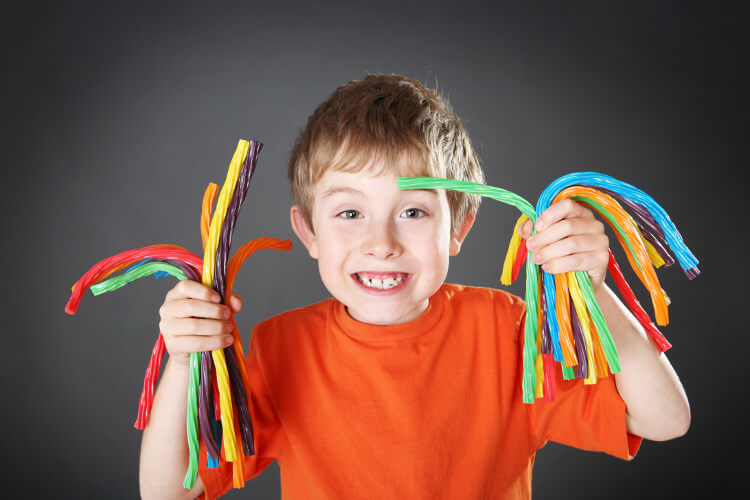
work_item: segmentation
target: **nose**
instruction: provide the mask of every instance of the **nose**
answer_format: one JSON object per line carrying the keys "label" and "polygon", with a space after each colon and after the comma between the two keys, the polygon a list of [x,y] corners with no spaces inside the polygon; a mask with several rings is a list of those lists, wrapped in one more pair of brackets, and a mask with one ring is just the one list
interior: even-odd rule
{"label": "nose", "polygon": [[396,233],[396,230],[387,223],[374,222],[371,226],[370,230],[366,239],[362,244],[361,248],[363,255],[370,255],[376,258],[384,260],[394,258],[398,256],[403,252],[403,248]]}

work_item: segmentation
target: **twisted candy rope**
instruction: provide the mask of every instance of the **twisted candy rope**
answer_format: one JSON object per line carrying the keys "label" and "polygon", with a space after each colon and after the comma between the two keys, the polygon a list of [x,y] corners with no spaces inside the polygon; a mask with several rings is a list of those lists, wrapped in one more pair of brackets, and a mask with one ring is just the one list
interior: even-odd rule
{"label": "twisted candy rope", "polygon": [[[618,355],[603,315],[595,299],[587,272],[577,271],[554,275],[543,271],[527,257],[528,251],[518,232],[519,227],[527,220],[533,221],[553,203],[565,198],[587,205],[597,212],[612,228],[638,278],[649,291],[658,325],[668,325],[667,305],[671,302],[660,286],[654,268],[672,265],[675,261],[669,252],[670,248],[690,280],[699,275],[698,261],[684,244],[681,236],[664,209],[651,197],[639,189],[606,175],[594,172],[580,172],[566,175],[553,182],[542,193],[535,209],[527,200],[504,189],[471,182],[431,177],[398,177],[397,184],[400,189],[444,189],[476,194],[515,206],[522,214],[516,222],[502,268],[501,283],[508,286],[515,280],[524,261],[526,265],[526,312],[524,330],[522,391],[524,403],[533,403],[536,397],[554,401],[555,392],[553,372],[554,362],[560,362],[564,381],[579,377],[587,384],[595,384],[599,378],[621,371]],[[662,353],[672,346],[654,325],[635,297],[610,250],[608,268],[625,302]],[[627,213],[620,203],[632,211],[640,222]]]}
{"label": "twisted candy rope", "polygon": [[[262,144],[240,140],[232,160],[226,181],[213,214],[211,209],[218,191],[217,184],[209,183],[203,198],[200,226],[204,252],[203,259],[180,247],[173,245],[156,245],[126,251],[101,261],[94,266],[73,285],[71,296],[65,309],[68,314],[75,314],[84,292],[89,287],[95,295],[115,290],[137,279],[152,274],[157,278],[166,276],[201,281],[219,292],[225,305],[231,295],[235,277],[246,259],[257,250],[267,248],[288,251],[292,246],[291,241],[265,237],[254,239],[242,246],[227,264],[235,222],[246,195]],[[233,484],[237,489],[245,485],[241,456],[254,456],[252,423],[248,405],[249,380],[244,363],[244,354],[237,324],[231,315],[234,342],[229,348],[208,353],[191,353],[186,429],[190,459],[183,486],[188,489],[193,487],[197,476],[199,438],[206,444],[208,467],[218,467],[222,441],[225,460],[233,462]],[[154,388],[165,350],[164,337],[159,333],[145,375],[135,427],[145,429],[153,400]],[[128,267],[121,275],[104,280],[114,273]],[[236,439],[237,433],[241,436],[242,451]]]}

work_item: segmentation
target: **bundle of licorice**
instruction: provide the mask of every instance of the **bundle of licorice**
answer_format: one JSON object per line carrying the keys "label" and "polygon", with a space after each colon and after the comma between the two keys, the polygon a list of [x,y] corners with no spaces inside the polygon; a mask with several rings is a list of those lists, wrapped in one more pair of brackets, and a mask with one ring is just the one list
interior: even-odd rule
{"label": "bundle of licorice", "polygon": [[[212,207],[218,191],[217,184],[209,183],[203,198],[200,225],[204,255],[203,259],[183,248],[173,245],[155,245],[126,251],[103,260],[96,264],[74,284],[65,311],[74,315],[87,287],[96,295],[117,289],[139,278],[153,274],[157,278],[169,275],[182,279],[199,281],[217,291],[226,305],[231,296],[235,277],[245,260],[256,251],[264,248],[288,251],[292,246],[291,241],[265,237],[254,239],[238,249],[227,263],[233,233],[240,209],[245,199],[262,144],[255,141],[240,140],[231,162],[227,176],[212,215]],[[244,487],[243,456],[254,456],[253,431],[249,407],[249,383],[244,362],[244,352],[236,322],[232,316],[234,343],[225,349],[191,354],[187,420],[187,438],[190,457],[188,469],[183,485],[188,489],[193,487],[197,476],[199,447],[199,430],[207,452],[207,467],[217,468],[220,456],[233,464],[233,484],[235,488]],[[135,428],[145,429],[153,401],[154,389],[165,350],[164,340],[160,332],[146,371]],[[114,273],[129,266],[122,274],[106,279]],[[240,434],[242,449],[235,437]]]}
{"label": "bundle of licorice", "polygon": [[[526,245],[518,233],[519,226],[527,220],[535,221],[552,203],[567,198],[588,206],[600,215],[612,228],[638,278],[649,292],[658,325],[667,325],[669,298],[661,288],[654,268],[673,265],[672,251],[689,279],[698,276],[698,261],[684,243],[680,234],[663,208],[650,196],[636,187],[603,174],[592,172],[578,172],[560,177],[543,191],[535,209],[526,199],[506,190],[477,183],[430,177],[398,177],[399,189],[444,189],[476,194],[515,206],[523,213],[516,223],[503,266],[501,284],[508,285],[515,281],[521,267],[526,263],[526,284],[525,299],[527,307],[524,330],[522,393],[524,403],[533,403],[537,397],[553,402],[555,395],[555,362],[560,363],[563,380],[584,379],[584,384],[594,384],[598,379],[620,371],[619,357],[602,313],[595,299],[587,272],[577,271],[555,275],[542,271],[527,255]],[[637,300],[610,250],[608,270],[625,302],[662,353],[672,347],[654,324]],[[637,217],[635,218],[622,207],[626,207]]]}

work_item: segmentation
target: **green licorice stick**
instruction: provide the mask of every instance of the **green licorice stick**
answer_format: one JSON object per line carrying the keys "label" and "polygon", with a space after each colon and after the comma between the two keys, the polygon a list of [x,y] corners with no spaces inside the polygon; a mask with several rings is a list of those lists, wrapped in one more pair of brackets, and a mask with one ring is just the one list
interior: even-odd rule
{"label": "green licorice stick", "polygon": [[[188,469],[183,484],[184,489],[193,489],[197,477],[198,465],[198,457],[199,453],[198,446],[198,432],[196,424],[198,419],[197,412],[197,395],[195,391],[188,391],[188,412],[186,420],[186,424],[189,452],[189,460]],[[199,381],[199,373],[200,353],[190,352],[190,387],[198,387]]]}
{"label": "green licorice stick", "polygon": [[[526,259],[526,285],[525,298],[527,307],[524,333],[522,390],[524,403],[533,403],[535,399],[536,377],[535,367],[537,354],[536,344],[537,330],[538,288],[538,265],[533,263],[531,259]],[[537,219],[533,205],[523,198],[516,194],[504,189],[473,182],[431,177],[397,177],[397,185],[399,189],[443,189],[452,190],[475,194],[514,206],[533,222]]]}
{"label": "green licorice stick", "polygon": [[584,271],[574,271],[577,280],[589,313],[595,325],[606,358],[610,369],[611,373],[617,373],[621,371],[619,359],[613,340],[607,327],[606,322],[599,306],[595,299],[591,283],[587,273]]}
{"label": "green licorice stick", "polygon": [[489,186],[478,183],[448,179],[431,177],[397,177],[397,184],[399,189],[443,189],[452,190],[475,194],[493,199],[502,203],[513,205],[534,222],[536,217],[534,208],[527,200],[514,193],[501,188]]}
{"label": "green licorice stick", "polygon": [[563,379],[567,381],[572,380],[575,378],[575,372],[573,368],[574,367],[569,367],[567,366],[563,363],[561,363]]}
{"label": "green licorice stick", "polygon": [[119,289],[129,283],[145,276],[161,271],[166,272],[180,280],[186,279],[184,273],[177,266],[164,262],[155,261],[148,262],[133,269],[125,273],[111,278],[91,286],[90,289],[95,296]]}
{"label": "green licorice stick", "polygon": [[532,262],[532,259],[526,258],[526,290],[525,295],[527,311],[526,312],[524,332],[523,359],[523,377],[522,381],[523,403],[533,403],[535,400],[536,388],[536,372],[535,368],[537,356],[537,310],[539,306],[537,299],[539,290],[538,291],[539,276],[538,265]]}

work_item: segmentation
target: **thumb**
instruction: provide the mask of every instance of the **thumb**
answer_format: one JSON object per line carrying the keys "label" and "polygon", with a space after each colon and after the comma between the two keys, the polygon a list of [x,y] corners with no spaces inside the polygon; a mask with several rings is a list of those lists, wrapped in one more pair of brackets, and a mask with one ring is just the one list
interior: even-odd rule
{"label": "thumb", "polygon": [[233,313],[237,313],[241,310],[242,306],[242,300],[239,295],[233,293],[231,296],[230,301],[230,306],[233,312]]}
{"label": "thumb", "polygon": [[525,222],[520,226],[518,231],[521,237],[525,239],[528,239],[531,235],[532,224],[530,220]]}

